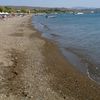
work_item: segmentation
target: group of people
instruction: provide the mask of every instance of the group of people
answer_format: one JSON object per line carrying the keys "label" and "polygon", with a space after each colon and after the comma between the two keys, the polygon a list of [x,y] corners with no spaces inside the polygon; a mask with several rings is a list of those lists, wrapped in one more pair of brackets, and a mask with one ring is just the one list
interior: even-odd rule
{"label": "group of people", "polygon": [[11,18],[15,16],[22,16],[22,17],[26,14],[13,14],[15,13],[9,14],[4,14],[0,13],[0,20],[5,20],[7,18]]}
{"label": "group of people", "polygon": [[13,14],[9,14],[3,13],[4,14],[0,13],[0,20],[3,20],[7,18],[10,18],[16,15]]}
{"label": "group of people", "polygon": [[4,19],[4,18],[8,17],[8,15],[2,14],[0,14],[0,19]]}

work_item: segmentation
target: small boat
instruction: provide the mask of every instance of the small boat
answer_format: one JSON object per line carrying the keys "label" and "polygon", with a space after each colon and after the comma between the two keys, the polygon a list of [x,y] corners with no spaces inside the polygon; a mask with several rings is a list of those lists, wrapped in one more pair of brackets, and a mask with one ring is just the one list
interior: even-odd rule
{"label": "small boat", "polygon": [[83,12],[79,12],[75,15],[80,15],[85,14]]}
{"label": "small boat", "polygon": [[56,18],[56,16],[51,15],[47,15],[44,17],[49,18]]}
{"label": "small boat", "polygon": [[91,13],[94,13],[94,11],[91,11]]}

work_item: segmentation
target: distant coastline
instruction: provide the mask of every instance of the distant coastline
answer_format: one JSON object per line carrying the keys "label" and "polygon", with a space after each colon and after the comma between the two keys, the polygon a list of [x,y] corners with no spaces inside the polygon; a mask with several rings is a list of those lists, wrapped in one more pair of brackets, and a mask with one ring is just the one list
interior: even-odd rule
{"label": "distant coastline", "polygon": [[52,8],[48,7],[39,7],[25,6],[0,6],[0,12],[16,13],[34,13],[32,14],[37,13],[75,13],[80,12],[87,13],[91,13],[91,11],[94,11],[94,13],[100,13],[100,8],[94,8],[82,7],[78,7],[66,8],[62,7],[64,8],[56,7]]}

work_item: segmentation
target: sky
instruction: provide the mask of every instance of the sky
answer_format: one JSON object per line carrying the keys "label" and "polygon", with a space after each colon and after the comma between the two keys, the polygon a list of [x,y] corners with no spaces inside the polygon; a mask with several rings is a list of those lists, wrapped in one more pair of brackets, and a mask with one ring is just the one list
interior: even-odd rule
{"label": "sky", "polygon": [[9,5],[24,6],[31,6],[35,7],[33,6],[38,7],[67,7],[65,8],[69,7],[67,8],[72,7],[93,7],[100,8],[100,0],[0,0],[0,5]]}

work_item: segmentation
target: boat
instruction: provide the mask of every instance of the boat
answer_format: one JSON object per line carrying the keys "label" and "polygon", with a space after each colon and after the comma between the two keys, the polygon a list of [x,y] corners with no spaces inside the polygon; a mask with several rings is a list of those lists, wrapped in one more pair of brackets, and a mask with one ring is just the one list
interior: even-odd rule
{"label": "boat", "polygon": [[76,13],[76,15],[80,15],[85,14],[83,12],[80,12]]}
{"label": "boat", "polygon": [[94,11],[91,11],[91,13],[94,13]]}
{"label": "boat", "polygon": [[52,15],[47,15],[44,17],[49,18],[56,18],[56,16]]}
{"label": "boat", "polygon": [[55,18],[57,16],[47,16],[50,18]]}

